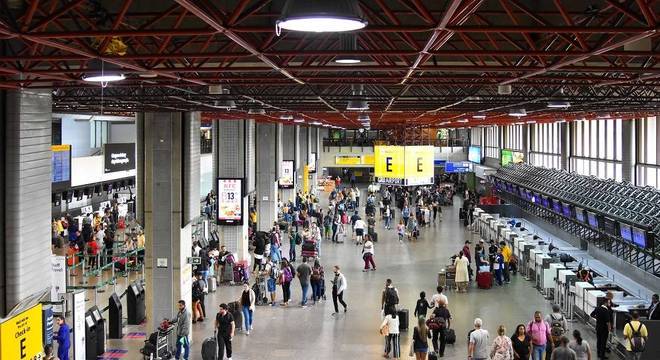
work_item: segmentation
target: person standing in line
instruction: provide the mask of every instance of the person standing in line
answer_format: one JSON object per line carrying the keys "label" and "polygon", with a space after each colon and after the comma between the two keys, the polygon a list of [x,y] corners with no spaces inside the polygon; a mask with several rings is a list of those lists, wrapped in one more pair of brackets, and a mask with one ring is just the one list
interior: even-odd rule
{"label": "person standing in line", "polygon": [[642,324],[639,319],[640,317],[638,311],[632,311],[632,320],[624,326],[623,332],[626,344],[627,358],[633,360],[640,360],[645,349],[646,343],[648,339],[648,331],[646,325]]}
{"label": "person standing in line", "polygon": [[504,259],[503,257],[501,248],[499,248],[495,256],[493,264],[493,268],[495,272],[496,281],[499,286],[502,286],[504,282],[504,275],[503,277],[504,271],[503,272],[504,264]]}
{"label": "person standing in line", "polygon": [[281,265],[280,270],[278,274],[277,282],[279,282],[282,288],[283,296],[283,302],[279,305],[284,306],[288,306],[289,302],[291,298],[291,291],[290,286],[293,279],[293,274],[290,266],[289,265],[288,261],[284,261],[279,265]]}
{"label": "person standing in line", "polygon": [[532,346],[531,339],[526,333],[526,328],[524,324],[520,324],[516,327],[516,331],[511,337],[512,345],[514,353],[514,358],[517,360],[529,360],[530,356],[532,352]]}
{"label": "person standing in line", "polygon": [[500,247],[502,251],[502,253],[504,265],[503,272],[504,270],[504,279],[505,283],[510,283],[510,271],[509,266],[511,261],[512,255],[512,250],[510,246],[505,241],[501,241],[500,243]]}
{"label": "person standing in line", "polygon": [[254,310],[255,310],[256,296],[255,292],[250,288],[246,281],[243,285],[243,290],[240,297],[239,302],[241,305],[244,322],[245,335],[249,335],[252,329]]}
{"label": "person standing in line", "polygon": [[569,343],[569,339],[565,336],[561,336],[559,342],[559,346],[555,347],[552,353],[550,360],[576,360],[577,358],[576,353],[566,345],[570,344]]}
{"label": "person standing in line", "polygon": [[587,341],[582,339],[581,334],[579,330],[573,330],[573,339],[568,345],[569,348],[573,350],[576,354],[576,360],[591,360],[591,350],[589,345]]}
{"label": "person standing in line", "polygon": [[599,359],[606,359],[606,349],[609,332],[610,324],[610,319],[609,300],[607,300],[600,306],[595,308],[590,315],[591,317],[595,318],[596,322],[596,333],[597,351],[597,355]]}
{"label": "person standing in line", "polygon": [[184,300],[179,300],[178,305],[179,311],[176,316],[175,322],[177,325],[176,335],[177,339],[176,344],[176,349],[175,359],[179,360],[182,354],[182,350],[184,351],[183,358],[184,360],[188,360],[190,355],[190,347],[189,340],[190,330],[189,326],[190,322],[190,313],[187,311]]}
{"label": "person standing in line", "polygon": [[307,263],[307,258],[303,256],[303,261],[296,270],[297,274],[302,290],[301,307],[306,307],[307,301],[307,295],[310,285],[310,279],[312,271],[311,267]]}
{"label": "person standing in line", "polygon": [[371,264],[371,270],[374,271],[376,270],[376,266],[374,260],[374,244],[371,240],[369,236],[367,236],[365,241],[363,245],[362,254],[364,263],[364,267],[363,272],[369,271]]}
{"label": "person standing in line", "polygon": [[322,291],[324,279],[324,270],[320,263],[319,259],[316,259],[312,268],[312,273],[310,277],[310,280],[312,288],[313,298],[314,304],[321,299],[323,295]]}
{"label": "person standing in line", "polygon": [[527,331],[532,340],[533,349],[532,356],[533,360],[542,360],[544,351],[552,352],[552,348],[551,335],[550,326],[542,319],[542,315],[540,311],[536,311],[534,315],[534,320],[529,323],[527,327]]}
{"label": "person standing in line", "polygon": [[381,333],[386,333],[385,338],[384,358],[390,358],[390,353],[392,353],[392,358],[396,359],[400,359],[400,341],[399,318],[395,312],[386,315],[383,320],[381,324],[380,329]]}
{"label": "person standing in line", "polygon": [[454,261],[454,265],[456,269],[455,281],[459,292],[467,292],[467,286],[469,279],[469,270],[468,272],[469,261],[462,251],[460,251],[458,256]]}
{"label": "person standing in line", "polygon": [[431,336],[431,331],[427,328],[424,317],[420,316],[418,319],[418,326],[415,327],[413,333],[413,351],[415,355],[416,360],[426,360],[428,351],[429,349],[428,340]]}
{"label": "person standing in line", "polygon": [[660,295],[656,294],[652,294],[652,302],[650,308],[649,306],[648,315],[649,313],[648,318],[650,320],[660,320]]}
{"label": "person standing in line", "polygon": [[339,311],[338,302],[341,303],[344,308],[344,312],[348,311],[347,310],[347,306],[343,299],[344,292],[347,288],[347,282],[344,275],[340,271],[340,267],[336,264],[333,269],[334,273],[334,278],[332,281],[332,293],[334,309],[333,316],[337,315]]}
{"label": "person standing in line", "polygon": [[482,319],[476,318],[474,321],[474,329],[469,335],[468,358],[470,360],[484,360],[488,359],[489,351],[488,347],[489,341],[489,335],[488,331],[482,328],[483,324]]}
{"label": "person standing in line", "polygon": [[490,356],[492,360],[514,360],[514,354],[511,339],[505,335],[506,330],[504,325],[500,325],[497,330],[498,336],[494,340],[491,349]]}
{"label": "person standing in line", "polygon": [[228,310],[227,304],[223,303],[219,305],[220,309],[216,316],[215,327],[217,333],[218,353],[218,359],[224,359],[225,349],[227,355],[227,359],[231,360],[232,354],[232,342],[235,332],[235,324],[233,316]]}
{"label": "person standing in line", "polygon": [[65,321],[64,317],[58,316],[56,320],[59,327],[57,334],[53,336],[53,340],[56,340],[58,343],[58,358],[61,360],[69,360],[70,338],[70,329],[68,325]]}

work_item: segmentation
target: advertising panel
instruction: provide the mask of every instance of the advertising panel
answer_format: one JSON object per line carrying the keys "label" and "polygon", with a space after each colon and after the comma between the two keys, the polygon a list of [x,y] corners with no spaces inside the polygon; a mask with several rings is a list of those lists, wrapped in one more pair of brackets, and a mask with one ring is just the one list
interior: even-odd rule
{"label": "advertising panel", "polygon": [[362,164],[365,165],[372,165],[372,167],[375,163],[375,155],[373,154],[366,154],[362,156]]}
{"label": "advertising panel", "polygon": [[71,145],[52,145],[51,148],[52,182],[54,187],[69,187],[71,180]]}
{"label": "advertising panel", "polygon": [[501,152],[501,166],[505,166],[509,164],[509,163],[513,163],[515,164],[524,162],[524,155],[522,152],[514,151],[506,149],[502,149]]}
{"label": "advertising panel", "polygon": [[470,146],[468,150],[468,159],[469,161],[474,163],[479,164],[481,163],[481,148],[477,146]]}
{"label": "advertising panel", "polygon": [[218,200],[218,214],[217,223],[223,225],[243,225],[243,179],[237,178],[217,178]]}
{"label": "advertising panel", "polygon": [[280,172],[281,176],[278,182],[278,187],[282,189],[289,189],[294,188],[295,183],[294,182],[295,177],[294,170],[294,160],[283,160],[280,164]]}
{"label": "advertising panel", "polygon": [[404,146],[404,164],[405,172],[404,170],[405,185],[424,185],[433,184],[434,174],[434,146]]}
{"label": "advertising panel", "polygon": [[38,304],[15,316],[6,320],[0,324],[0,359],[12,359],[21,360],[36,359],[43,352],[43,346],[42,342],[43,338],[42,305]]}
{"label": "advertising panel", "polygon": [[465,161],[457,162],[449,162],[449,161],[445,163],[445,172],[448,173],[466,173],[472,171],[472,167],[470,162]]}
{"label": "advertising panel", "polygon": [[[51,281],[51,300],[56,302],[63,301],[66,295],[66,285],[67,281],[66,272],[66,256],[51,255],[52,278]],[[53,305],[53,310],[57,313],[64,313],[62,305]]]}
{"label": "advertising panel", "polygon": [[377,182],[387,184],[403,185],[405,177],[405,149],[401,146],[375,146],[375,160],[374,171]]}
{"label": "advertising panel", "polygon": [[315,152],[311,152],[310,155],[309,162],[308,167],[309,165],[309,173],[316,173],[317,169],[317,153]]}
{"label": "advertising panel", "polygon": [[104,152],[104,173],[108,173],[132,170],[136,168],[135,143],[112,143],[104,144],[103,154]]}
{"label": "advertising panel", "polygon": [[338,165],[360,165],[361,163],[361,157],[358,155],[339,155],[335,156],[335,164]]}
{"label": "advertising panel", "polygon": [[73,349],[74,353],[73,360],[86,360],[85,333],[85,311],[86,313],[85,295],[85,291],[79,291],[73,294]]}

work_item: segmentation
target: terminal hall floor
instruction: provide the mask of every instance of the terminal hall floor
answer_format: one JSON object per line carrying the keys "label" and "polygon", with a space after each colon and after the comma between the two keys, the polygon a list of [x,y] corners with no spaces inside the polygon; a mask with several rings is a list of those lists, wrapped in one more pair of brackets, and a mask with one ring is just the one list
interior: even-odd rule
{"label": "terminal hall floor", "polygon": [[[400,306],[410,309],[410,330],[401,334],[401,358],[407,358],[415,321],[413,313],[420,291],[425,291],[429,300],[435,290],[438,270],[446,266],[451,255],[458,253],[466,239],[472,239],[472,233],[463,227],[457,218],[461,199],[457,196],[453,206],[443,208],[443,219],[435,224],[421,229],[420,238],[415,242],[399,243],[395,230],[385,230],[383,222],[378,221],[376,227],[380,239],[375,245],[375,259],[377,271],[362,272],[363,264],[360,247],[351,242],[349,237],[344,244],[322,243],[321,262],[325,269],[327,287],[332,275],[332,265],[340,265],[349,285],[344,297],[349,311],[336,317],[331,316],[333,310],[330,288],[327,289],[327,301],[303,308],[299,306],[280,307],[258,306],[254,314],[254,328],[248,336],[238,331],[233,341],[234,359],[382,359],[384,341],[377,331],[381,321],[380,309],[381,293],[386,279],[390,277],[400,293]],[[530,322],[536,309],[542,311],[544,315],[551,311],[551,304],[533,287],[533,283],[519,276],[512,276],[511,283],[501,287],[495,286],[489,290],[480,290],[472,282],[467,293],[446,292],[452,317],[451,326],[457,333],[456,345],[447,345],[445,359],[467,359],[467,333],[471,329],[475,317],[481,317],[493,340],[499,324],[505,324],[509,337],[518,324]],[[214,320],[219,304],[238,300],[241,286],[220,285],[217,291],[206,296],[207,321],[195,323],[192,328],[191,359],[201,359],[201,341],[213,334]],[[108,341],[108,349],[127,349],[126,359],[139,359],[144,338]],[[595,350],[594,334],[582,324],[569,322],[570,331],[577,326]],[[293,279],[291,304],[298,304],[302,295],[298,279]],[[124,331],[150,333],[154,330],[131,326]],[[288,240],[282,251],[288,255]],[[278,285],[278,301],[282,299],[281,289]]]}

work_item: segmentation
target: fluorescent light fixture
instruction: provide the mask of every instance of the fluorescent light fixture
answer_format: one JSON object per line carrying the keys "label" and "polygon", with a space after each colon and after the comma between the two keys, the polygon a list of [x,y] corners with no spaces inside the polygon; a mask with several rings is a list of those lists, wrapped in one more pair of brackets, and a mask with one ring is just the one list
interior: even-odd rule
{"label": "fluorescent light fixture", "polygon": [[568,122],[564,119],[559,119],[559,120],[555,122],[557,123],[564,123]]}
{"label": "fluorescent light fixture", "polygon": [[365,100],[360,100],[354,99],[356,100],[350,100],[347,105],[347,110],[352,111],[361,111],[368,110],[369,108],[368,102]]}
{"label": "fluorescent light fixture", "polygon": [[322,123],[317,121],[313,121],[312,123],[311,121],[311,125],[316,125],[314,126],[322,125]]}
{"label": "fluorescent light fixture", "polygon": [[293,120],[293,115],[280,115],[279,119],[280,118],[282,120]]}
{"label": "fluorescent light fixture", "polygon": [[568,108],[571,106],[569,101],[564,101],[558,100],[560,101],[550,101],[547,103],[547,107],[550,108]]}
{"label": "fluorescent light fixture", "polygon": [[527,115],[525,109],[519,108],[521,109],[511,109],[509,112],[509,116],[519,117],[523,117]]}
{"label": "fluorescent light fixture", "polygon": [[295,123],[301,123],[305,122],[305,120],[301,118],[297,118],[292,121]]}
{"label": "fluorescent light fixture", "polygon": [[361,60],[353,57],[347,56],[342,56],[344,57],[339,57],[335,58],[334,62],[341,64],[357,64],[361,62]]}
{"label": "fluorescent light fixture", "polygon": [[610,119],[611,117],[612,116],[608,113],[598,113],[597,115],[597,119]]}
{"label": "fluorescent light fixture", "polygon": [[487,116],[483,113],[478,113],[471,116],[475,119],[485,119],[486,117]]}
{"label": "fluorescent light fixture", "polygon": [[89,82],[96,82],[105,83],[119,81],[126,79],[123,73],[118,70],[120,69],[117,65],[111,64],[107,64],[103,61],[99,59],[93,59],[89,62],[89,66],[88,68],[93,70],[93,72],[88,73],[82,76],[82,80]]}
{"label": "fluorescent light fixture", "polygon": [[358,121],[362,121],[360,122],[366,121],[370,121],[370,118],[368,114],[360,114],[358,117]]}
{"label": "fluorescent light fixture", "polygon": [[265,109],[261,108],[252,108],[248,109],[248,114],[251,115],[265,115],[266,113]]}
{"label": "fluorescent light fixture", "polygon": [[460,119],[462,120],[457,120],[458,123],[466,123],[470,121],[466,119]]}
{"label": "fluorescent light fixture", "polygon": [[308,0],[287,0],[284,6],[280,17],[276,23],[276,33],[279,37],[282,28],[291,31],[314,32],[341,32],[358,30],[364,28],[368,23],[364,17],[357,1],[351,0],[312,1]]}
{"label": "fluorescent light fixture", "polygon": [[534,124],[537,122],[535,120],[531,120],[526,122],[528,124]]}

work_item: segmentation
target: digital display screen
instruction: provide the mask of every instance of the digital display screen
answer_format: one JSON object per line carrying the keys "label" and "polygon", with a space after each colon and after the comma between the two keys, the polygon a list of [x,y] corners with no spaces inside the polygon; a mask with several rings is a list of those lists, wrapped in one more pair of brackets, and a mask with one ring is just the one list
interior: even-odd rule
{"label": "digital display screen", "polygon": [[575,216],[576,220],[580,222],[585,223],[585,217],[584,210],[581,208],[576,207],[575,210]]}
{"label": "digital display screen", "polygon": [[310,155],[308,166],[308,172],[311,173],[316,173],[317,169],[317,153],[315,152],[311,152]]}
{"label": "digital display screen", "polygon": [[595,228],[599,228],[599,224],[598,219],[596,214],[592,212],[587,212],[588,218],[588,223],[591,227]]}
{"label": "digital display screen", "polygon": [[623,223],[619,223],[620,225],[620,235],[624,240],[629,242],[633,242],[632,231],[631,226],[628,225]]}
{"label": "digital display screen", "polygon": [[542,206],[546,208],[550,208],[550,201],[548,197],[547,196],[543,196],[541,197],[542,201]]}
{"label": "digital display screen", "polygon": [[104,173],[108,173],[132,170],[136,168],[135,143],[107,143],[103,145],[104,161]]}
{"label": "digital display screen", "polygon": [[71,179],[71,145],[52,145],[51,147],[52,183],[56,183],[69,184]]}
{"label": "digital display screen", "polygon": [[643,248],[646,248],[646,232],[642,229],[633,226],[632,231],[633,243]]}
{"label": "digital display screen", "polygon": [[616,226],[616,221],[610,218],[606,217],[604,217],[602,221],[602,230],[608,234],[616,236],[618,232],[617,233]]}
{"label": "digital display screen", "polygon": [[553,204],[553,209],[556,213],[560,213],[560,215],[562,211],[561,204],[557,199],[554,199],[552,200]]}
{"label": "digital display screen", "polygon": [[507,188],[509,192],[513,192],[513,185],[509,183],[507,184]]}
{"label": "digital display screen", "polygon": [[220,178],[217,180],[218,198],[218,215],[217,220],[219,224],[228,225],[243,225],[243,200],[242,187],[243,179],[236,179]]}
{"label": "digital display screen", "polygon": [[520,187],[519,188],[519,193],[520,197],[523,197],[524,199],[525,195],[526,190],[524,188]]}
{"label": "digital display screen", "polygon": [[294,188],[294,160],[283,160],[280,164],[280,177],[278,181],[278,187],[282,189],[290,189]]}
{"label": "digital display screen", "polygon": [[514,151],[506,149],[502,149],[501,152],[501,166],[505,166],[509,164],[510,163],[515,163],[513,164],[522,163],[524,160],[524,154],[521,152]]}
{"label": "digital display screen", "polygon": [[481,148],[476,146],[470,146],[468,150],[468,159],[469,161],[474,163],[479,164],[481,163]]}
{"label": "digital display screen", "polygon": [[562,213],[565,217],[569,218],[572,218],[572,213],[570,204],[562,203]]}

